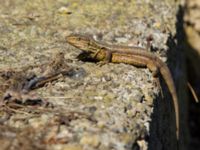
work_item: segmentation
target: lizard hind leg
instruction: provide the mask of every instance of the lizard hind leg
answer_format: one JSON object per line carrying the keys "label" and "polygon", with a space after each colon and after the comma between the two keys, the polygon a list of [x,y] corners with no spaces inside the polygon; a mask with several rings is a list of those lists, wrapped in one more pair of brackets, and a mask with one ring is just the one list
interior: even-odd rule
{"label": "lizard hind leg", "polygon": [[161,97],[164,98],[163,90],[162,89],[159,78],[158,77],[154,77],[154,83],[156,86],[156,88],[157,86],[161,94]]}
{"label": "lizard hind leg", "polygon": [[152,62],[147,64],[147,68],[151,71],[154,78],[154,82],[153,82],[156,87],[158,87],[158,88],[161,93],[162,98],[164,98],[164,96],[160,82],[158,75],[159,71],[158,67],[154,64]]}

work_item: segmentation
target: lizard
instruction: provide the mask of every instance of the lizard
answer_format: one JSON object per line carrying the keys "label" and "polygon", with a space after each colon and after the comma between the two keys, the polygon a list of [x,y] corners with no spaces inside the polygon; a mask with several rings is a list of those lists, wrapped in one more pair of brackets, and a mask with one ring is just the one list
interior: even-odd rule
{"label": "lizard", "polygon": [[166,84],[172,97],[174,107],[176,124],[176,137],[178,141],[179,139],[179,110],[178,99],[175,85],[170,71],[166,63],[163,62],[159,57],[143,48],[135,46],[128,46],[112,45],[94,40],[91,36],[84,35],[78,34],[72,34],[66,37],[66,39],[67,43],[79,49],[88,53],[95,59],[99,61],[109,62],[116,63],[123,63],[133,65],[139,67],[145,67],[149,69],[152,73],[153,77],[157,78],[158,73],[160,73],[165,81]]}

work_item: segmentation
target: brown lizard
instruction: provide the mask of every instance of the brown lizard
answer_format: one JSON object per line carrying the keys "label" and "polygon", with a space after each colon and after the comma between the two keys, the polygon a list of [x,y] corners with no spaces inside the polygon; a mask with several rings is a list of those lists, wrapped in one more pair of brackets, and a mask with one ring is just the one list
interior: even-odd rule
{"label": "brown lizard", "polygon": [[93,58],[99,61],[118,63],[123,63],[130,64],[136,66],[143,67],[147,67],[152,72],[154,77],[160,72],[165,81],[172,96],[174,106],[176,121],[176,133],[177,141],[179,138],[179,108],[177,95],[176,90],[172,76],[170,71],[167,65],[158,57],[154,54],[145,50],[145,49],[138,47],[121,46],[117,45],[111,45],[104,43],[99,42],[88,36],[77,34],[73,34],[66,37],[66,41],[71,45],[77,48],[87,52],[90,53]]}

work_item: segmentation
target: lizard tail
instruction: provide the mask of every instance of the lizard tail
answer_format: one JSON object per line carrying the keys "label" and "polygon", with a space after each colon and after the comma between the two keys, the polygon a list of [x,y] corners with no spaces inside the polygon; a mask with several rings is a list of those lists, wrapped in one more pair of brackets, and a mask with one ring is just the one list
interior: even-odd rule
{"label": "lizard tail", "polygon": [[179,138],[179,110],[178,99],[176,91],[174,82],[172,76],[168,67],[166,64],[162,63],[162,66],[160,68],[160,72],[165,81],[172,96],[175,113],[176,125],[176,135],[178,141]]}

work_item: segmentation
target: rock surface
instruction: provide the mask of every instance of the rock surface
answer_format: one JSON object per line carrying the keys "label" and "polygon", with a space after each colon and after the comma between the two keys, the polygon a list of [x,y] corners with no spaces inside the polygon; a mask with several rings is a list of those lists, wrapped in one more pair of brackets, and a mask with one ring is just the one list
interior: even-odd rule
{"label": "rock surface", "polygon": [[[5,121],[0,122],[1,133],[0,134],[0,142],[3,149],[9,148],[16,149],[29,149],[90,150],[94,149],[107,150],[113,149],[117,150],[148,149],[158,150],[163,149],[176,149],[175,123],[174,112],[171,97],[163,80],[161,78],[161,84],[163,88],[164,98],[163,100],[159,90],[153,83],[153,78],[151,73],[148,69],[140,68],[125,64],[113,64],[111,63],[101,66],[93,62],[85,62],[78,59],[77,58],[81,51],[68,45],[65,41],[65,36],[74,33],[90,34],[98,40],[116,44],[133,45],[144,47],[151,43],[152,51],[164,61],[167,61],[171,69],[175,81],[178,87],[183,87],[178,92],[183,92],[180,97],[181,101],[181,137],[180,148],[186,149],[187,145],[187,130],[184,123],[185,119],[184,115],[185,103],[186,98],[184,84],[185,80],[184,69],[184,57],[175,45],[176,40],[173,38],[176,34],[176,15],[179,10],[180,1],[167,0],[163,1],[155,0],[129,1],[125,0],[118,2],[114,0],[106,1],[99,1],[87,0],[83,1],[73,0],[61,0],[57,1],[51,0],[36,0],[32,1],[14,0],[2,0],[0,7],[0,68],[13,67],[18,67],[30,64],[39,64],[47,61],[58,51],[64,52],[69,66],[80,68],[73,77],[65,77],[46,86],[35,91],[35,94],[53,104],[53,108],[35,107],[24,107],[19,110],[10,110],[11,116]],[[3,118],[7,112],[4,108],[0,112],[0,117]]]}

